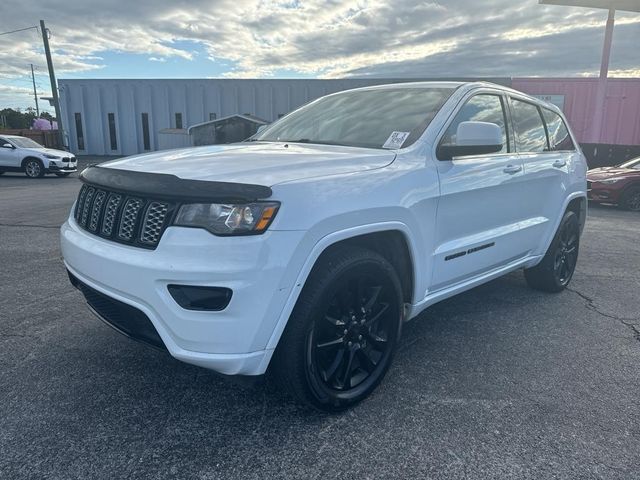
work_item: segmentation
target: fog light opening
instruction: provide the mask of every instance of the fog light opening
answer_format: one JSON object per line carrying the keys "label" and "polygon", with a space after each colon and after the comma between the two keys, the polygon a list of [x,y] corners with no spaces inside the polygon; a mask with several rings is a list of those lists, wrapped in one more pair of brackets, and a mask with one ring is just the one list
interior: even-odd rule
{"label": "fog light opening", "polygon": [[195,286],[169,284],[168,290],[174,300],[183,308],[188,310],[205,311],[220,311],[225,309],[228,305],[232,296],[232,290],[227,288],[221,287]]}

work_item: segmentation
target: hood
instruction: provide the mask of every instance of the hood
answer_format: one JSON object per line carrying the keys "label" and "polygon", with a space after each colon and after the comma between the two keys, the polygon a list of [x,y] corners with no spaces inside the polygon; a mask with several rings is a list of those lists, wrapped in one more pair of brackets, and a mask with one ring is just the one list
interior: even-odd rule
{"label": "hood", "polygon": [[239,144],[219,145],[163,151],[129,157],[104,163],[100,167],[151,173],[171,174],[183,179],[253,184],[271,186],[280,183],[320,176],[351,173],[381,168],[392,163],[395,157],[395,152],[385,150],[326,145],[249,142]]}
{"label": "hood", "polygon": [[71,152],[54,149],[46,148],[28,148],[26,149],[22,149],[38,154],[46,154],[55,155],[59,157],[75,157]]}
{"label": "hood", "polygon": [[615,167],[607,167],[603,168],[599,168],[587,171],[587,179],[591,181],[596,181],[614,177],[625,176],[640,176],[640,170],[634,169],[623,168]]}

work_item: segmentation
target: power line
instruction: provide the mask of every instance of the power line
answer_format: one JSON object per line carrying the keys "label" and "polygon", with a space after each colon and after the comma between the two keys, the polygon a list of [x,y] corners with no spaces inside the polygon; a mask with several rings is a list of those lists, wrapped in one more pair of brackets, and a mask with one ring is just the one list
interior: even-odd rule
{"label": "power line", "polygon": [[3,32],[0,33],[0,35],[5,35],[19,32],[28,30],[35,29],[39,32],[38,27],[36,26],[30,26],[32,27],[28,27],[11,31]]}

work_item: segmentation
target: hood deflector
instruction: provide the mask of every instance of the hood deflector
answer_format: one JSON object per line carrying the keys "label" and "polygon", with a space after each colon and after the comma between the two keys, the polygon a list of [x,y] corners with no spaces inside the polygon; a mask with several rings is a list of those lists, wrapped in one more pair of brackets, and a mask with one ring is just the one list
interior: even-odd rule
{"label": "hood deflector", "polygon": [[249,202],[269,198],[273,193],[270,187],[259,185],[223,182],[182,179],[174,175],[161,173],[151,173],[92,166],[85,169],[80,176],[81,181],[99,187],[114,191],[162,199],[177,200],[183,202]]}

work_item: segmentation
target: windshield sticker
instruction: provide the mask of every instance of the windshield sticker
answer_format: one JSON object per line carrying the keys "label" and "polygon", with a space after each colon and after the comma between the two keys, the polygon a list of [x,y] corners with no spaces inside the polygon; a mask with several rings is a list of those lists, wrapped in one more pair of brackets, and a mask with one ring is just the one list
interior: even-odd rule
{"label": "windshield sticker", "polygon": [[402,145],[408,136],[409,136],[410,132],[403,132],[393,131],[382,147],[386,149],[398,149],[402,147]]}

